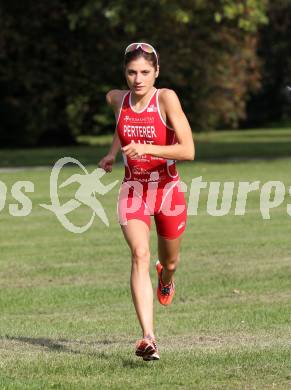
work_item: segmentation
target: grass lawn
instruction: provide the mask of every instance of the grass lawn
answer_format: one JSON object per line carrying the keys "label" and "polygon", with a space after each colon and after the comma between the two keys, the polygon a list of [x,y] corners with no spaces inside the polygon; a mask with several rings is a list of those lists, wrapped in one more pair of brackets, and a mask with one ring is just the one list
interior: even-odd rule
{"label": "grass lawn", "polygon": [[[291,202],[291,196],[287,194],[283,203],[271,211],[271,220],[263,220],[259,208],[259,191],[250,193],[246,216],[234,216],[234,202],[228,216],[212,217],[207,212],[207,189],[202,190],[197,216],[189,216],[187,229],[182,248],[180,267],[176,275],[177,292],[172,305],[166,308],[155,303],[155,325],[161,360],[157,362],[145,362],[134,356],[134,343],[141,335],[131,300],[129,284],[130,262],[129,252],[116,219],[117,186],[101,200],[110,222],[109,229],[96,218],[91,228],[83,235],[67,232],[52,213],[40,207],[39,203],[49,203],[49,184],[50,168],[36,169],[27,168],[23,170],[0,172],[0,179],[9,189],[16,180],[32,180],[35,185],[34,193],[29,194],[33,204],[31,215],[24,217],[11,217],[7,205],[17,202],[9,195],[1,212],[0,235],[0,311],[0,389],[38,389],[42,388],[85,389],[209,389],[291,389],[291,296],[290,282],[291,270],[290,217],[286,211],[287,204]],[[261,185],[270,180],[282,181],[288,190],[290,184],[291,158],[271,160],[258,160],[223,162],[201,161],[179,164],[181,178],[190,185],[191,179],[202,175],[204,181],[236,181],[260,181]],[[29,151],[1,151],[3,165],[31,163],[54,164],[57,154],[43,155],[37,150],[29,156]],[[239,145],[254,154],[253,145],[264,145],[269,152],[278,141],[283,157],[291,143],[291,132],[286,130],[282,144],[267,132],[265,139],[249,142],[242,135]],[[82,206],[68,216],[75,224],[85,224],[90,216],[89,210]],[[151,235],[152,263],[151,274],[154,288],[156,284],[154,265],[156,257],[156,237],[153,223]],[[106,183],[122,178],[123,168],[118,164],[112,173],[101,180]],[[228,143],[233,156],[234,146],[226,134],[227,141],[219,141],[213,134],[210,142],[212,150]],[[73,198],[77,187],[73,184],[60,192],[62,202]],[[76,155],[84,165],[92,159],[93,146],[88,153]],[[79,170],[71,166],[62,172],[63,180]],[[90,173],[96,166],[86,166]]]}

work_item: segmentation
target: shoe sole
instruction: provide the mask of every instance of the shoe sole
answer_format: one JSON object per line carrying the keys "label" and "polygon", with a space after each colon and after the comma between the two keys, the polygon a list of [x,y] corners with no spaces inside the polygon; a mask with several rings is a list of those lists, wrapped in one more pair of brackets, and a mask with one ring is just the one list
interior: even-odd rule
{"label": "shoe sole", "polygon": [[146,348],[140,349],[136,349],[135,354],[137,355],[135,356],[141,357],[146,361],[155,360],[159,360],[160,359],[158,354],[156,350],[152,345],[149,344],[144,347]]}
{"label": "shoe sole", "polygon": [[137,349],[135,353],[137,356],[142,357],[149,355],[151,355],[155,353],[156,351],[151,345],[147,345],[146,348],[142,349]]}
{"label": "shoe sole", "polygon": [[143,356],[143,360],[145,361],[160,360],[160,358],[157,352],[154,353],[154,354],[146,356]]}

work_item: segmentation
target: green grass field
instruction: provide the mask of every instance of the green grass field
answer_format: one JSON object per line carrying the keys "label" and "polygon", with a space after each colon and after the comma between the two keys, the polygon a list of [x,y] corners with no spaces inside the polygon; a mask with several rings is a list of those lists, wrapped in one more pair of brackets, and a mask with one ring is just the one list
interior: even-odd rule
{"label": "green grass field", "polygon": [[[204,161],[224,159],[261,158],[269,158],[286,157],[290,156],[291,146],[291,127],[281,128],[277,128],[235,131],[224,131],[194,134],[196,146],[196,159],[199,161]],[[29,166],[40,165],[49,166],[53,165],[56,160],[67,155],[77,158],[85,164],[95,165],[99,160],[107,151],[112,139],[112,135],[104,135],[102,136],[81,136],[77,139],[81,145],[69,147],[47,148],[23,149],[0,149],[0,166],[5,167]],[[120,153],[117,160],[121,161]]]}
{"label": "green grass field", "polygon": [[[99,197],[106,211],[110,224],[109,229],[96,218],[91,228],[85,234],[68,233],[51,212],[40,207],[39,203],[49,203],[49,180],[51,167],[41,169],[5,170],[0,171],[0,180],[6,184],[9,194],[0,217],[0,284],[1,288],[0,301],[0,389],[136,389],[234,389],[291,389],[291,281],[291,219],[286,210],[291,197],[287,192],[283,203],[270,212],[271,220],[263,220],[259,208],[259,191],[250,194],[245,216],[234,216],[234,201],[229,215],[222,217],[209,216],[206,207],[208,191],[202,189],[197,216],[189,216],[187,229],[182,247],[181,263],[176,275],[177,292],[171,307],[161,307],[155,299],[155,325],[161,360],[157,362],[145,362],[134,356],[134,343],[141,335],[131,299],[129,284],[130,255],[116,218],[117,187],[104,197]],[[282,158],[256,160],[208,162],[195,161],[178,165],[181,177],[188,185],[194,177],[202,176],[204,181],[236,181],[251,181],[260,180],[261,185],[270,180],[283,182],[288,190],[291,185],[291,158],[286,158],[288,144],[290,156],[291,130],[275,142]],[[35,185],[34,193],[28,194],[33,204],[31,215],[24,217],[14,217],[9,214],[9,204],[16,203],[10,193],[11,185],[18,180],[32,180]],[[49,159],[40,160],[34,155],[24,161],[20,151],[2,151],[2,166],[43,163],[53,164],[60,155],[51,150]],[[71,212],[70,219],[76,224],[85,224],[91,215],[86,206]],[[153,223],[151,235],[152,263],[151,272],[154,289],[157,285],[154,265],[156,258],[156,237]],[[101,180],[106,183],[122,178],[123,168],[118,164],[112,173]],[[62,203],[74,197],[77,186],[72,185],[60,192]],[[257,140],[257,145],[272,144],[265,131]],[[71,167],[63,171],[62,180],[80,170]],[[212,146],[226,143],[222,138],[212,134]],[[85,164],[92,156],[79,151],[80,161]],[[228,142],[234,158],[236,140]],[[251,155],[256,156],[250,145],[245,145],[244,152],[252,150]],[[89,173],[97,166],[86,165]],[[11,157],[16,164],[7,164]],[[237,156],[248,157],[240,151]],[[71,154],[67,149],[62,156]]]}

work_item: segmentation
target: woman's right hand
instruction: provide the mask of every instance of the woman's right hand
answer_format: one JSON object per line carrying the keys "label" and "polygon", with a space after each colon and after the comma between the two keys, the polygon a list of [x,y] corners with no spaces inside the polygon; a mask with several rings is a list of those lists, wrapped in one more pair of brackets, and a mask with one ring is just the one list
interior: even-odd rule
{"label": "woman's right hand", "polygon": [[102,168],[103,169],[108,173],[108,172],[112,172],[112,165],[114,164],[115,160],[115,156],[111,154],[109,154],[107,155],[101,159],[98,165],[98,167]]}

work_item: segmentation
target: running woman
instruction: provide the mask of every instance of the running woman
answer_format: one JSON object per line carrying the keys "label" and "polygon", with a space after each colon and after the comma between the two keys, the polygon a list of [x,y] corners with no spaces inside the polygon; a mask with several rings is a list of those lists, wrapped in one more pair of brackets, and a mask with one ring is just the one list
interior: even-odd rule
{"label": "running woman", "polygon": [[136,343],[136,355],[146,360],[159,360],[159,355],[153,328],[153,291],[149,273],[150,261],[150,247],[149,243],[151,220],[152,215],[155,220],[158,242],[158,259],[156,267],[158,277],[157,298],[162,305],[169,305],[172,301],[175,291],[174,274],[180,258],[179,254],[182,237],[186,226],[186,203],[180,184],[180,179],[175,164],[175,160],[193,160],[195,152],[191,129],[175,91],[166,88],[158,89],[153,86],[159,74],[159,61],[157,51],[147,43],[132,43],[126,48],[124,58],[124,71],[129,90],[110,90],[106,96],[107,103],[113,107],[116,119],[116,128],[111,147],[107,155],[99,163],[99,167],[110,173],[118,151],[121,147],[125,168],[125,175],[120,189],[117,207],[119,222],[126,241],[130,249],[132,262],[131,273],[131,294],[144,337]]}

